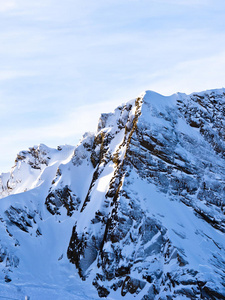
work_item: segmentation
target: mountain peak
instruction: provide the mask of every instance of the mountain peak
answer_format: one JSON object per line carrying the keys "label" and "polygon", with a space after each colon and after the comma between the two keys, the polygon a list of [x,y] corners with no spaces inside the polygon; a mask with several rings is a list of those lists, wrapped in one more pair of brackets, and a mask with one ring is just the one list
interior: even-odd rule
{"label": "mountain peak", "polygon": [[83,299],[97,299],[101,297],[116,299],[224,299],[225,291],[224,281],[225,229],[225,192],[224,188],[225,176],[224,160],[225,156],[224,108],[225,90],[221,89],[187,95],[180,93],[164,96],[151,91],[147,91],[134,100],[120,106],[112,113],[100,115],[97,134],[86,133],[77,147],[63,146],[53,149],[40,145],[19,153],[16,163],[10,174],[2,174],[0,178],[2,199],[0,208],[1,222],[1,269],[0,278],[5,279],[5,285],[24,286],[24,293],[29,291],[29,286],[35,283],[41,291],[44,283],[50,287],[47,293],[51,297],[51,287],[60,290],[62,282],[69,299],[79,299],[80,288],[71,289],[71,285],[80,286],[77,275],[96,290],[82,292]]}

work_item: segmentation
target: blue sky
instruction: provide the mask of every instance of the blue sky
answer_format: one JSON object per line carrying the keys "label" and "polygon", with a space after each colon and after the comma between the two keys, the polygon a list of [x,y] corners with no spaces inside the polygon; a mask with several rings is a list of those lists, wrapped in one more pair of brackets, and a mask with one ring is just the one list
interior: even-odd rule
{"label": "blue sky", "polygon": [[76,144],[85,131],[95,131],[100,113],[111,111],[118,105],[137,96],[142,92],[149,89],[168,95],[179,91],[189,93],[207,89],[224,87],[225,69],[225,0],[95,0],[66,0],[62,1],[56,0],[0,0],[0,124],[1,128],[0,173],[10,169],[18,152],[35,144],[44,143],[52,147],[62,144]]}

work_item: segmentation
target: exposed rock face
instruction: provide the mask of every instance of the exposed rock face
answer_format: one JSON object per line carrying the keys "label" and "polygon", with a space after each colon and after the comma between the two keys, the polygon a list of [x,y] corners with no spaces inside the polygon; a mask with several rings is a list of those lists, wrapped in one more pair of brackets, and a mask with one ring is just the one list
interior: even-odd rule
{"label": "exposed rock face", "polygon": [[[48,238],[45,228],[45,220],[51,219],[51,227],[53,231],[67,223],[67,244],[62,257],[67,257],[76,267],[82,280],[91,280],[101,298],[120,293],[121,296],[131,300],[134,295],[138,299],[225,299],[225,179],[225,90],[214,90],[191,95],[177,94],[167,97],[151,92],[147,92],[137,99],[117,108],[114,113],[104,114],[100,117],[97,135],[87,134],[75,149],[54,150],[64,152],[64,157],[60,160],[53,159],[50,149],[49,155],[34,151],[32,163],[25,163],[39,172],[38,183],[27,187],[32,204],[27,205],[27,199],[19,207],[13,205],[13,198],[4,198],[2,225],[6,228],[15,226],[24,232],[31,235],[38,231],[37,237]],[[2,180],[2,194],[5,195],[6,188],[3,183],[7,181],[6,176]],[[16,162],[26,159],[20,155]],[[18,193],[12,186],[11,194]],[[14,231],[13,239],[20,237]],[[13,196],[21,199],[23,194]],[[3,249],[2,262],[6,255]]]}
{"label": "exposed rock face", "polygon": [[67,185],[61,189],[56,189],[54,192],[50,192],[46,198],[45,204],[49,212],[54,215],[55,214],[60,214],[59,209],[62,205],[66,208],[68,216],[72,216],[74,210],[77,210],[80,204],[80,199],[76,197],[68,187]]}

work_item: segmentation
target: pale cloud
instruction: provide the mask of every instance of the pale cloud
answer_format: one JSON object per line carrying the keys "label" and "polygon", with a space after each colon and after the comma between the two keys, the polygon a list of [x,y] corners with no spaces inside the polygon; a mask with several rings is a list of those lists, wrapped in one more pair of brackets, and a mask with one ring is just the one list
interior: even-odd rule
{"label": "pale cloud", "polygon": [[100,113],[114,109],[118,104],[136,96],[144,90],[151,89],[166,94],[170,94],[179,91],[189,92],[223,86],[225,57],[222,51],[225,47],[225,25],[224,18],[225,2],[221,0],[118,0],[99,1],[86,0],[82,1],[74,0],[42,0],[38,1],[24,0],[0,0],[0,67],[0,125],[1,129],[0,172],[10,152],[11,161],[19,150],[42,142],[51,146],[63,143],[75,143],[85,130],[95,130]]}
{"label": "pale cloud", "polygon": [[75,110],[65,117],[61,117],[57,122],[49,125],[39,125],[32,121],[29,127],[23,128],[12,129],[1,134],[1,139],[0,158],[4,156],[4,160],[1,163],[1,171],[5,172],[10,170],[10,165],[12,168],[17,153],[22,150],[26,150],[36,144],[44,143],[51,147],[57,147],[58,145],[67,144],[76,145],[84,133],[88,131],[91,132],[96,132],[99,117],[102,112],[108,112],[112,111],[121,103],[121,99],[110,101],[77,107]]}
{"label": "pale cloud", "polygon": [[0,13],[1,13],[13,10],[16,6],[16,1],[12,0],[0,0]]}
{"label": "pale cloud", "polygon": [[[201,5],[203,6],[208,5],[213,2],[212,1],[212,0],[152,0],[159,3],[161,3],[159,2],[163,3],[171,5],[171,4],[174,5],[180,5],[193,6],[197,6]],[[214,2],[215,4],[215,0],[214,0]]]}
{"label": "pale cloud", "polygon": [[188,94],[193,92],[197,92],[209,89],[221,88],[225,86],[225,80],[224,82],[225,74],[225,52],[221,52],[216,55],[214,55],[200,59],[192,60],[187,60],[178,64],[173,67],[169,69],[163,74],[155,74],[155,79],[153,76],[150,86],[150,88],[161,93],[165,95],[169,95],[175,92],[183,92]]}
{"label": "pale cloud", "polygon": [[20,69],[19,71],[15,70],[0,70],[0,80],[9,80],[18,78],[27,77],[35,76],[35,73],[33,72],[21,71]]}
{"label": "pale cloud", "polygon": [[80,136],[87,131],[96,132],[99,116],[100,118],[101,113],[113,111],[117,106],[121,104],[120,100],[115,101],[109,101],[78,107],[72,112],[65,117],[60,118],[57,123],[43,126],[44,125],[37,126],[37,124],[33,124],[31,123],[29,128],[20,129],[15,132],[11,132],[10,136],[5,136],[2,140],[6,142],[12,139],[15,141],[22,141],[33,140],[34,138],[38,141],[48,141],[55,144],[55,147],[60,141],[71,139],[75,136]]}

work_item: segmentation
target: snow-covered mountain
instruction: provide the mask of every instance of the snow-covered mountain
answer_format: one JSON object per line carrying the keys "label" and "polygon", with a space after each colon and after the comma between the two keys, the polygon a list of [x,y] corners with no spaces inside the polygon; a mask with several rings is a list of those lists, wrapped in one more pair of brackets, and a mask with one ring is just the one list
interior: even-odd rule
{"label": "snow-covered mountain", "polygon": [[187,95],[179,93],[167,97],[148,91],[139,97],[117,108],[114,113],[102,114],[98,126],[97,134],[86,133],[77,147],[61,146],[53,150],[42,144],[19,153],[11,172],[0,175],[0,297],[9,296],[20,299],[28,294],[32,299],[97,299],[102,296],[111,299],[225,299],[225,88]]}

